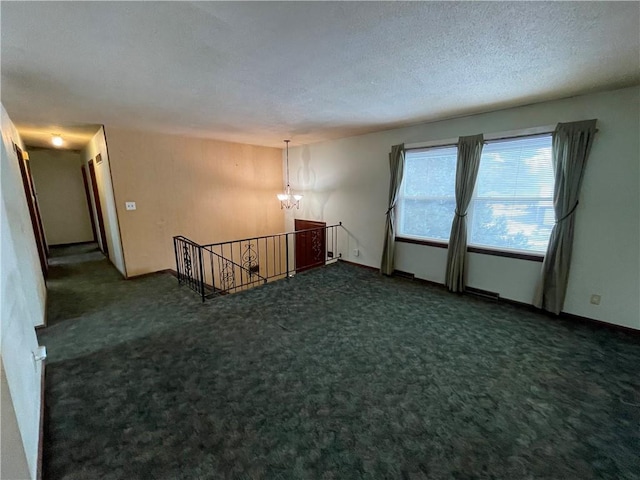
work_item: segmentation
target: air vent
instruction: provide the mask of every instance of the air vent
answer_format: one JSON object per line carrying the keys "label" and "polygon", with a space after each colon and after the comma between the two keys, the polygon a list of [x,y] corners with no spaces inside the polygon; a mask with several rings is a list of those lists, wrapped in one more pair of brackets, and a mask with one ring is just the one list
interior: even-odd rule
{"label": "air vent", "polygon": [[466,292],[477,296],[485,298],[494,300],[498,300],[500,298],[499,293],[480,289],[472,287],[467,287]]}
{"label": "air vent", "polygon": [[415,274],[398,270],[394,270],[393,275],[399,277],[408,279],[413,280],[415,279]]}

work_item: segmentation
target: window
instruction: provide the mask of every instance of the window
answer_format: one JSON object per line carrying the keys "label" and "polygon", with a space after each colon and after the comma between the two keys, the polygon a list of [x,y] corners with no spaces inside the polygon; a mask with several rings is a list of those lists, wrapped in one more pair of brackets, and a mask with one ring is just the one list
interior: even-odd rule
{"label": "window", "polygon": [[405,157],[405,167],[399,202],[399,235],[404,236],[418,237],[445,241],[449,239],[451,224],[455,209],[455,176],[457,157],[457,147],[446,147],[414,151],[407,151]]}
{"label": "window", "polygon": [[[502,250],[513,250],[536,253],[545,252],[554,222],[553,197],[554,182],[551,155],[551,135],[544,135],[490,142],[484,145],[474,194],[467,213],[468,237],[469,245]],[[399,200],[399,235],[447,242],[455,209],[455,191],[456,147],[447,147],[406,152],[405,174]]]}
{"label": "window", "polygon": [[489,143],[484,146],[473,199],[468,212],[470,228],[469,244],[504,249],[545,253],[554,220],[553,197],[554,181],[551,154],[551,136],[529,137]]}

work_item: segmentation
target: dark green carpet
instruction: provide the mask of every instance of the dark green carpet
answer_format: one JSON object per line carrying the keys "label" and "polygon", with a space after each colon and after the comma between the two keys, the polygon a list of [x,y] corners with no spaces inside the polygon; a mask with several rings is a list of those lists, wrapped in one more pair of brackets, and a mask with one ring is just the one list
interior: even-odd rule
{"label": "dark green carpet", "polygon": [[77,257],[58,257],[49,282],[49,327],[40,333],[40,341],[48,347],[46,388],[45,479],[402,479],[640,479],[640,343],[637,336],[558,320],[507,305],[449,294],[439,289],[400,279],[390,279],[347,264],[332,265],[249,291],[203,303],[169,275],[158,274],[137,280],[122,281],[114,269],[83,247]]}

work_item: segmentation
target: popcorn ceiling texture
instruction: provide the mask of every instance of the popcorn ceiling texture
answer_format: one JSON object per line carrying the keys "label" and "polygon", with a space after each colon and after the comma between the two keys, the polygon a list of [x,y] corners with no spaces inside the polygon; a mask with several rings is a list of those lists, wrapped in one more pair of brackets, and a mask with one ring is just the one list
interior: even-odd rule
{"label": "popcorn ceiling texture", "polygon": [[2,103],[28,138],[34,126],[101,124],[280,147],[283,138],[292,138],[294,146],[425,121],[493,110],[584,93],[633,85],[640,82],[640,3],[631,2],[158,2],[2,2]]}
{"label": "popcorn ceiling texture", "polygon": [[50,276],[49,326],[39,336],[47,347],[45,473],[46,479],[315,479],[565,479],[638,479],[640,458],[637,454],[640,394],[638,335],[552,318],[523,309],[448,292],[411,281],[383,277],[374,272],[340,263],[202,304],[199,298],[168,275],[157,274],[134,280],[122,280],[116,270],[90,248],[52,249],[56,258]]}

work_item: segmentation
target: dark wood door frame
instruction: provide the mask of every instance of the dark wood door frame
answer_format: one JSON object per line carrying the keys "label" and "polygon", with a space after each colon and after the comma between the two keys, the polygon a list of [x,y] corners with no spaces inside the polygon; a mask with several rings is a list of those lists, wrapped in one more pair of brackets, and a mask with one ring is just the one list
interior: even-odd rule
{"label": "dark wood door frame", "polygon": [[97,182],[94,164],[93,160],[89,160],[88,165],[95,206],[99,232],[102,245],[102,252],[108,256],[108,250],[106,234],[99,193],[97,185]]}
{"label": "dark wood door frame", "polygon": [[48,273],[47,254],[46,242],[44,238],[44,233],[41,227],[42,223],[39,217],[39,210],[37,207],[37,201],[33,187],[33,183],[30,177],[30,170],[25,162],[24,156],[22,150],[17,146],[15,147],[20,171],[28,208],[37,248],[39,259],[44,277],[46,278]]}
{"label": "dark wood door frame", "polygon": [[93,237],[93,241],[96,242],[97,240],[97,236],[95,220],[92,202],[91,201],[91,195],[89,189],[89,185],[86,171],[86,167],[83,165],[81,169],[87,204],[91,225]]}
{"label": "dark wood door frame", "polygon": [[[323,222],[295,219],[294,226],[296,231],[304,231],[295,234],[295,264],[297,273],[313,268],[324,265],[326,260],[326,223]],[[311,231],[305,231],[303,230],[318,229]]]}
{"label": "dark wood door frame", "polygon": [[31,171],[30,166],[30,160],[28,156],[23,153],[24,161],[34,201],[34,205],[39,229],[41,235],[42,241],[47,259],[49,255],[49,250],[48,243],[46,239],[46,234],[43,226],[41,213],[39,207],[39,202],[37,192]]}

